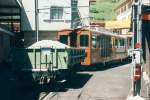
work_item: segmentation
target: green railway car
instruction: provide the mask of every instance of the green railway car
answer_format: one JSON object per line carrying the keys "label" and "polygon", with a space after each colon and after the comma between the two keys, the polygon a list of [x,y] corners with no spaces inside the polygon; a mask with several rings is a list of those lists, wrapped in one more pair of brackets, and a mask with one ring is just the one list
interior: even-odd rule
{"label": "green railway car", "polygon": [[[73,70],[76,64],[80,64],[84,59],[85,55],[85,51],[83,49],[69,48],[60,49],[56,48],[30,48],[24,49],[18,48],[14,48],[11,53],[10,58],[9,56],[9,61],[11,64],[14,70],[22,74],[25,73],[27,73],[29,74],[25,76],[33,76],[34,81],[35,80],[39,80],[44,77],[51,78],[53,78],[57,76],[57,75],[61,75],[60,76],[65,74],[68,73]],[[26,74],[22,75],[24,76]]]}

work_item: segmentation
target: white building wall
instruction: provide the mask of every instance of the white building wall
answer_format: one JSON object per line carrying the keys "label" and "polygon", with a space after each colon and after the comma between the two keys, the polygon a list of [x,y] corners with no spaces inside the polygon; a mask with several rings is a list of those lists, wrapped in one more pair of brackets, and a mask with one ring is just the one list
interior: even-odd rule
{"label": "white building wall", "polygon": [[35,4],[34,0],[22,0],[23,8],[21,8],[21,27],[22,31],[35,30],[35,6],[34,2]]}
{"label": "white building wall", "polygon": [[126,11],[122,13],[117,16],[117,20],[128,20],[129,18],[130,15],[131,17],[131,8]]}
{"label": "white building wall", "polygon": [[150,5],[150,0],[142,0],[143,5]]}
{"label": "white building wall", "polygon": [[83,23],[84,24],[88,26],[90,22],[89,15],[90,17],[89,12],[89,0],[78,0],[78,3],[79,15],[82,19]]}
{"label": "white building wall", "polygon": [[[39,10],[39,30],[44,31],[50,30],[51,31],[55,31],[60,30],[66,28],[70,28],[71,26],[71,0],[38,0],[39,8],[38,6]],[[35,30],[35,0],[22,0],[22,2],[24,9],[22,9],[22,30],[24,31],[28,31]],[[60,21],[59,22],[53,21],[50,19],[50,10],[51,6],[56,6],[63,7],[64,9],[63,15],[63,19]]]}
{"label": "white building wall", "polygon": [[[78,15],[73,17],[72,16],[71,0],[38,0],[39,18],[39,34],[38,36],[39,40],[49,39],[52,40],[56,40],[57,36],[57,33],[59,30],[71,28],[72,26],[73,18],[78,18]],[[24,46],[26,47],[36,42],[35,22],[35,0],[22,0],[23,7],[21,13],[21,21],[22,19],[21,26],[22,30],[24,33],[24,39],[25,43]],[[89,20],[86,19],[89,17],[89,0],[78,0],[79,11],[81,15],[80,17],[87,20],[84,20],[83,22],[84,24],[89,25]],[[50,16],[51,10],[49,9],[53,6],[63,7],[63,13],[62,20],[56,20],[58,21],[51,20]]]}

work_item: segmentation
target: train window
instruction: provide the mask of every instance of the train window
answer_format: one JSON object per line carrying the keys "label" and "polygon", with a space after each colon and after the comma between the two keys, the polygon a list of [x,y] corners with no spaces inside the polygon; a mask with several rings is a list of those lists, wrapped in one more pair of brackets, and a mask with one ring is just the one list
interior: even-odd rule
{"label": "train window", "polygon": [[129,48],[132,48],[132,38],[129,38],[128,40],[128,44]]}
{"label": "train window", "polygon": [[65,44],[68,45],[68,36],[66,35],[60,35],[60,41],[59,39],[60,42]]}
{"label": "train window", "polygon": [[99,37],[99,47],[102,48],[104,47],[104,36],[103,35]]}
{"label": "train window", "polygon": [[80,46],[83,47],[88,47],[89,41],[89,36],[87,35],[80,35]]}
{"label": "train window", "polygon": [[118,44],[119,44],[117,39],[115,39],[115,47],[118,48]]}
{"label": "train window", "polygon": [[96,48],[96,47],[97,43],[96,45],[97,41],[97,37],[96,36],[92,36],[92,47],[95,48]]}
{"label": "train window", "polygon": [[125,45],[125,41],[122,39],[120,39],[120,47],[124,47]]}

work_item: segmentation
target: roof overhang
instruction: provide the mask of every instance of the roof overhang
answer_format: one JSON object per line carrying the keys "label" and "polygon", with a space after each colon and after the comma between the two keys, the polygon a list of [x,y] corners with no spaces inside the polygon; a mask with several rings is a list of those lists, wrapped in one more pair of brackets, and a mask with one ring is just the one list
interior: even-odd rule
{"label": "roof overhang", "polygon": [[18,8],[22,6],[21,1],[22,0],[0,0],[0,7],[17,7]]}
{"label": "roof overhang", "polygon": [[0,28],[0,32],[3,33],[13,36],[14,36],[14,33],[10,31],[9,31],[8,27],[3,27],[6,26],[2,24],[13,22],[19,22],[20,20],[20,8],[22,7],[21,0],[0,0],[0,20],[1,24]]}
{"label": "roof overhang", "polygon": [[0,32],[13,36],[14,36],[14,33],[4,29],[0,27]]}
{"label": "roof overhang", "polygon": [[20,14],[20,9],[22,6],[21,1],[19,0],[0,0],[0,19],[1,23],[3,20],[5,23],[5,19],[7,21],[8,18],[8,22],[11,18],[9,17],[13,16],[13,20],[14,19],[18,19],[18,17],[14,17],[15,16],[19,16]]}

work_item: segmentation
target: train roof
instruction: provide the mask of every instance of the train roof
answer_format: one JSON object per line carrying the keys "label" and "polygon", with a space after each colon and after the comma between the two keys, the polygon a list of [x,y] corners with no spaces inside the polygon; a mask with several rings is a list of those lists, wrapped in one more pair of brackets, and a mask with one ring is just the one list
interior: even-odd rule
{"label": "train roof", "polygon": [[73,29],[63,29],[61,30],[57,31],[59,32],[69,31],[73,31]]}
{"label": "train roof", "polygon": [[114,37],[119,38],[126,38],[134,36],[132,34],[130,35],[125,35],[127,34],[122,35],[118,35],[118,34],[110,31],[104,28],[100,27],[87,27],[89,28],[85,28],[88,30],[95,33],[95,34],[99,34],[100,35],[101,34]]}
{"label": "train roof", "polygon": [[92,27],[84,27],[72,29],[65,29],[58,31],[60,32],[64,32],[63,35],[64,33],[67,34],[69,33],[66,33],[66,31],[88,31],[92,32],[96,35],[103,35],[101,34],[114,37],[119,38],[125,38],[134,36],[131,34],[132,35],[127,34],[129,35],[117,35],[117,33],[112,32],[104,28],[100,27],[90,26]]}

